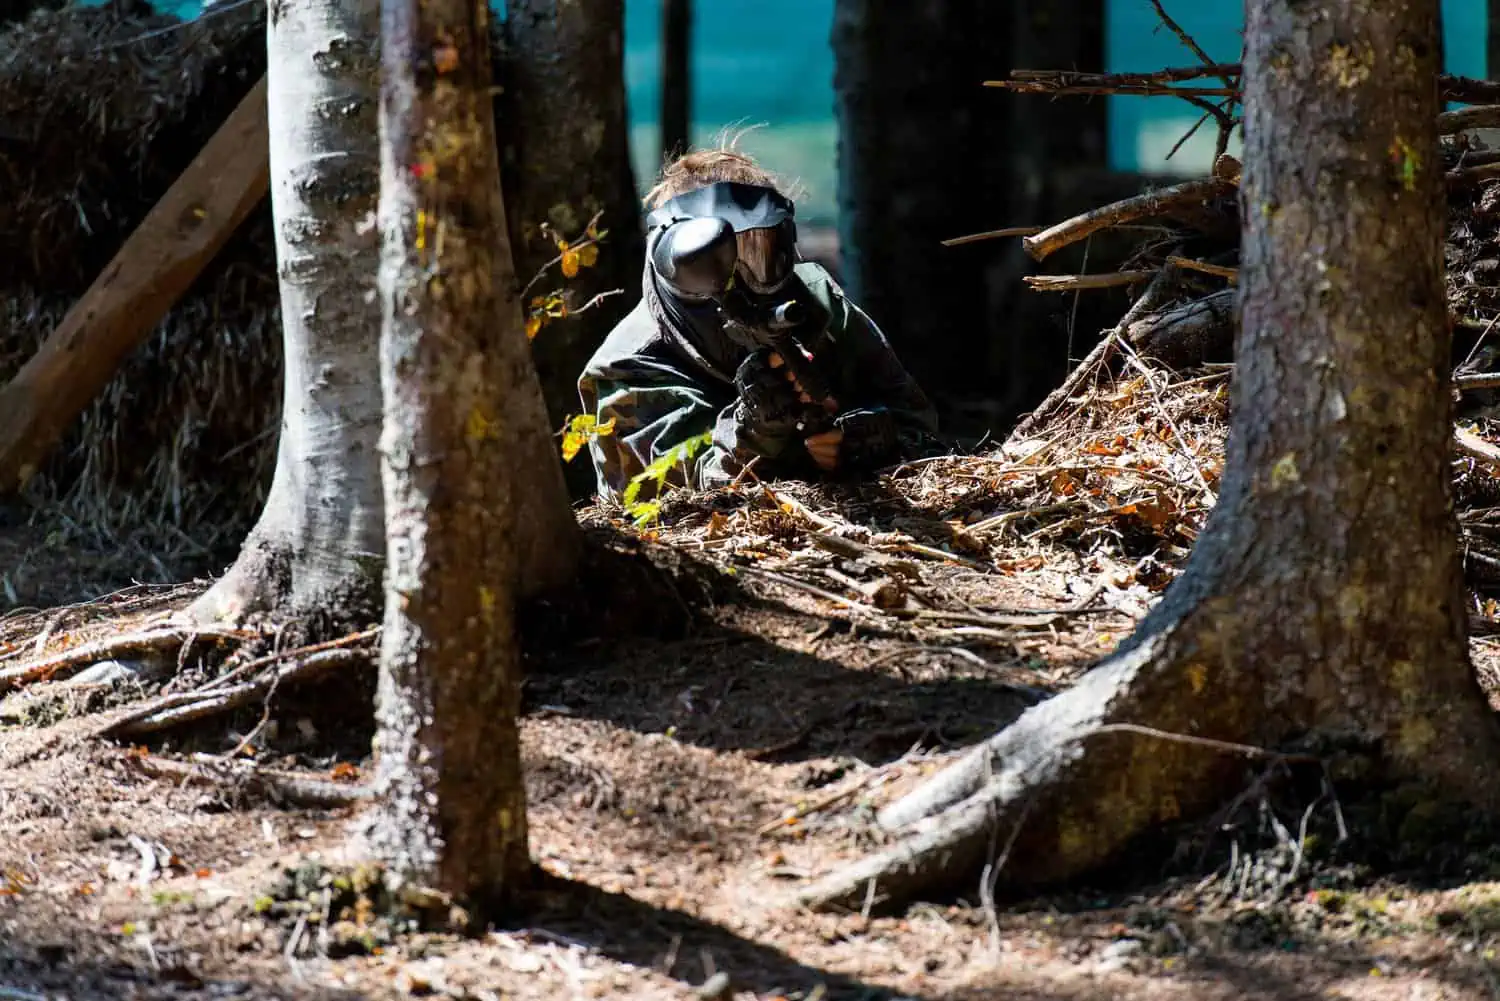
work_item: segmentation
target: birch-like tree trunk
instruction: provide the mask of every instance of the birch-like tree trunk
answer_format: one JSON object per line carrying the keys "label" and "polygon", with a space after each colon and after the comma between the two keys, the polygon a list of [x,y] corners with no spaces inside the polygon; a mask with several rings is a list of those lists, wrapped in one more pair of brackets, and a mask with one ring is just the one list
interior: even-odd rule
{"label": "birch-like tree trunk", "polygon": [[381,449],[388,536],[388,584],[377,710],[377,799],[365,837],[374,854],[400,880],[439,890],[491,914],[516,892],[530,868],[516,723],[520,669],[513,617],[517,547],[516,501],[539,471],[516,462],[524,440],[538,432],[535,410],[513,406],[531,374],[503,209],[491,100],[486,0],[386,0],[383,13],[384,79],[381,107],[381,381],[386,405]]}
{"label": "birch-like tree trunk", "polygon": [[[288,0],[271,5],[268,16],[268,112],[272,203],[281,291],[285,379],[277,465],[265,507],[234,565],[189,611],[197,619],[240,622],[256,616],[301,623],[315,634],[378,618],[385,553],[385,526],[378,445],[382,417],[378,349],[381,310],[376,291],[380,239],[374,224],[380,181],[378,126],[379,76],[379,0]],[[531,488],[514,498],[516,516],[529,526],[513,565],[522,594],[541,593],[572,579],[581,545],[534,370],[523,353],[505,356],[515,367],[505,407],[524,418],[511,459],[529,472]],[[508,272],[504,292],[513,303],[517,281]]]}
{"label": "birch-like tree trunk", "polygon": [[380,309],[375,294],[378,237],[370,223],[377,201],[379,156],[377,132],[379,0],[287,0],[268,9],[268,117],[272,202],[281,293],[284,358],[283,415],[276,468],[264,510],[235,564],[193,608],[198,617],[238,621],[260,612],[287,618],[369,619],[379,606],[384,526],[376,443],[381,411],[377,353]]}
{"label": "birch-like tree trunk", "polygon": [[1421,782],[1433,797],[1496,811],[1500,731],[1469,662],[1456,527],[1450,497],[1450,340],[1443,285],[1444,185],[1437,149],[1439,0],[1373,6],[1364,0],[1249,0],[1246,29],[1242,304],[1229,449],[1221,495],[1183,574],[1125,644],[1068,692],[1034,708],[959,763],[882,812],[880,823],[911,838],[804,891],[808,903],[861,900],[873,878],[883,894],[901,898],[938,884],[975,881],[997,845],[1013,844],[999,880],[1031,888],[1104,864],[1137,836],[1166,821],[1202,815],[1245,787],[1241,754],[1204,740],[1275,749],[1321,747],[1365,759],[1372,781]]}

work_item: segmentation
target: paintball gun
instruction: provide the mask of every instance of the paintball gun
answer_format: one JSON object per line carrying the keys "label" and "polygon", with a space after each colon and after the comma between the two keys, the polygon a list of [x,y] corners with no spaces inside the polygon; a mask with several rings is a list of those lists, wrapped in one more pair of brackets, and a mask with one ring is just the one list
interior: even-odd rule
{"label": "paintball gun", "polygon": [[729,223],[716,217],[702,217],[678,223],[665,231],[652,250],[653,266],[674,291],[690,299],[713,301],[725,315],[725,334],[747,350],[769,349],[777,353],[804,393],[812,399],[798,427],[810,433],[830,429],[837,406],[826,379],[804,347],[825,322],[821,305],[814,301],[794,274],[775,296],[753,295],[735,281],[737,250],[735,232]]}

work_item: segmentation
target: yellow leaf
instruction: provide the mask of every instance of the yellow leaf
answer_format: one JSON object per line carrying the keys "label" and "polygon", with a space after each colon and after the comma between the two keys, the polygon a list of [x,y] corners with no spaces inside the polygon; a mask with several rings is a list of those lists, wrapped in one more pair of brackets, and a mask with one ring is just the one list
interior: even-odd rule
{"label": "yellow leaf", "polygon": [[580,256],[578,252],[570,249],[563,252],[561,260],[561,269],[564,276],[568,278],[573,278],[578,274],[580,263]]}
{"label": "yellow leaf", "polygon": [[595,434],[601,436],[606,436],[612,434],[616,421],[616,417],[612,417],[602,425],[597,425],[594,429]]}
{"label": "yellow leaf", "polygon": [[533,339],[542,327],[542,317],[537,314],[533,314],[527,317],[525,329],[528,339]]}
{"label": "yellow leaf", "polygon": [[580,249],[578,253],[580,264],[585,267],[590,267],[596,265],[598,258],[598,246],[595,244],[589,244]]}
{"label": "yellow leaf", "polygon": [[565,432],[561,448],[562,458],[570,463],[587,441],[587,435],[570,430]]}

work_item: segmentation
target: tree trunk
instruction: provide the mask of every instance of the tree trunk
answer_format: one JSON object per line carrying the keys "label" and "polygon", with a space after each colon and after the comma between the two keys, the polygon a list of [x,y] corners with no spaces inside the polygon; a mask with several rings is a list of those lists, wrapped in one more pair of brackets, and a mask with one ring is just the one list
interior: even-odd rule
{"label": "tree trunk", "polygon": [[691,53],[692,0],[662,0],[660,71],[661,75],[660,128],[660,153],[664,163],[685,153],[691,141],[691,110],[692,104]]}
{"label": "tree trunk", "polygon": [[[378,451],[382,407],[379,379],[378,235],[371,224],[377,205],[380,157],[377,132],[379,6],[377,0],[290,0],[273,6],[268,17],[268,110],[272,204],[281,287],[284,359],[283,415],[276,469],[263,513],[234,565],[190,610],[200,620],[241,621],[261,613],[282,620],[306,620],[311,632],[328,632],[377,618],[385,551],[383,502]],[[525,430],[513,459],[533,474],[534,488],[515,497],[517,516],[532,528],[522,541],[516,564],[522,593],[533,594],[571,580],[581,542],[568,502],[556,448],[541,417],[542,404],[534,373],[523,365],[507,406]]]}
{"label": "tree trunk", "polygon": [[380,304],[374,299],[378,235],[362,222],[376,210],[379,154],[376,130],[379,77],[377,0],[292,0],[271,6],[268,17],[268,113],[272,202],[281,290],[284,357],[283,417],[276,470],[263,512],[234,566],[193,607],[199,617],[238,621],[261,611],[293,619],[316,611],[340,619],[370,619],[378,606],[384,525],[376,445],[381,411],[377,353]]}
{"label": "tree trunk", "polygon": [[1500,79],[1500,0],[1487,0],[1486,63],[1486,78],[1492,80]]}
{"label": "tree trunk", "polygon": [[1310,6],[1295,0],[1250,0],[1246,29],[1243,301],[1230,442],[1222,494],[1185,571],[1129,641],[1067,693],[1036,707],[952,769],[882,812],[881,823],[912,835],[893,849],[807,888],[804,899],[820,904],[861,898],[870,877],[897,898],[934,883],[973,878],[993,848],[1015,836],[1001,879],[1029,887],[1065,878],[1103,863],[1132,839],[1163,821],[1206,811],[1240,788],[1233,753],[1191,742],[1205,739],[1268,747],[1339,747],[1370,755],[1385,778],[1421,780],[1438,795],[1494,810],[1500,794],[1491,777],[1500,735],[1468,661],[1456,534],[1445,462],[1449,449],[1449,342],[1442,285],[1443,188],[1436,148],[1438,0],[1416,0],[1390,8],[1343,0]]}
{"label": "tree trunk", "polygon": [[1009,155],[1000,139],[1009,129],[1000,99],[987,100],[980,84],[988,77],[1003,77],[1008,67],[1011,4],[983,0],[955,0],[949,3],[895,3],[888,0],[835,0],[832,40],[836,60],[835,89],[838,129],[839,245],[845,287],[879,324],[914,376],[931,388],[993,388],[982,361],[990,352],[985,269],[1001,247],[962,250],[940,246],[944,239],[1008,223]]}
{"label": "tree trunk", "polygon": [[[523,285],[558,254],[557,244],[543,230],[544,223],[565,239],[576,240],[595,213],[602,213],[599,226],[609,232],[594,267],[582,269],[575,279],[563,279],[555,267],[533,288],[532,295],[566,287],[576,309],[600,294],[617,292],[584,314],[546,325],[532,342],[532,353],[553,428],[578,411],[577,377],[613,325],[639,301],[644,241],[630,158],[623,69],[623,0],[509,0],[505,27],[508,55],[503,103],[505,191],[517,273]],[[577,496],[591,494],[595,481],[587,462],[568,465],[569,483]]]}
{"label": "tree trunk", "polygon": [[383,59],[380,288],[384,314],[380,373],[386,406],[381,451],[386,504],[389,572],[378,697],[376,801],[366,833],[367,845],[397,880],[438,890],[492,915],[513,897],[530,868],[518,739],[519,657],[514,632],[515,500],[536,470],[514,460],[544,427],[526,427],[538,412],[508,405],[526,392],[530,372],[499,183],[485,0],[386,0],[382,22]]}

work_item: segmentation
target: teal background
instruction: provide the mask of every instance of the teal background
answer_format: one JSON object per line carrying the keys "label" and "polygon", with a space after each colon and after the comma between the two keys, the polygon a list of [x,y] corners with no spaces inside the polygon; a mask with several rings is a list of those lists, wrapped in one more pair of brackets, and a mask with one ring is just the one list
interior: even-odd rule
{"label": "teal background", "polygon": [[[693,32],[694,143],[706,144],[727,128],[752,127],[740,145],[797,189],[799,217],[809,224],[835,223],[837,133],[834,117],[832,53],[830,43],[834,0],[697,0]],[[1207,169],[1214,141],[1214,131],[1206,125],[1169,163],[1165,153],[1198,117],[1198,111],[1175,99],[1114,97],[1109,98],[1109,158],[1114,169],[1149,173],[1198,173]],[[659,0],[626,0],[626,79],[633,163],[643,191],[658,168]],[[1174,35],[1161,28],[1148,0],[1108,0],[1106,19],[1106,71],[1146,71],[1195,61]],[[1216,61],[1239,60],[1243,0],[1167,0],[1166,8]],[[1445,56],[1449,72],[1478,77],[1486,76],[1486,0],[1443,0]],[[195,0],[160,4],[160,9],[184,17],[196,17],[201,5]],[[491,0],[503,17],[505,0]]]}
{"label": "teal background", "polygon": [[[1109,108],[1109,155],[1112,168],[1147,173],[1201,173],[1208,169],[1217,133],[1208,123],[1168,162],[1166,152],[1197,120],[1202,112],[1175,98],[1111,97]],[[1111,72],[1144,72],[1168,67],[1192,65],[1197,60],[1170,31],[1162,27],[1148,0],[1109,0],[1106,16],[1106,69]],[[1243,21],[1242,0],[1166,0],[1164,8],[1215,62],[1239,62]],[[1444,52],[1447,72],[1481,78],[1486,76],[1486,0],[1443,0]],[[1231,152],[1240,147],[1237,136],[1231,144]]]}

